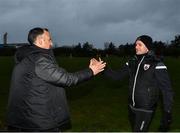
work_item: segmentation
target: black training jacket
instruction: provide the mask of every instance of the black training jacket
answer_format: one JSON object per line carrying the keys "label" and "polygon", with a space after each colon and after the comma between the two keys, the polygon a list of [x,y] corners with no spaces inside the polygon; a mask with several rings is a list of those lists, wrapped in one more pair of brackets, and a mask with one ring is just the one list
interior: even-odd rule
{"label": "black training jacket", "polygon": [[169,77],[167,72],[167,68],[161,60],[156,57],[152,51],[151,51],[146,54],[139,57],[136,56],[130,59],[124,66],[124,67],[119,70],[115,71],[108,69],[105,72],[106,75],[116,80],[120,80],[127,75],[129,76],[129,103],[131,107],[141,109],[150,110],[154,110],[159,97],[159,89],[162,93],[163,99],[164,111],[169,112],[171,112],[173,99],[173,94]]}
{"label": "black training jacket", "polygon": [[68,108],[65,91],[63,87],[67,86],[76,85],[76,84],[91,78],[93,74],[89,68],[78,72],[73,73],[69,73],[57,65],[55,58],[51,49],[48,50],[40,48],[34,45],[27,45],[29,46],[24,46],[18,49],[16,53],[15,58],[16,63],[13,71],[9,96],[8,108],[7,119],[7,125],[15,127],[25,129],[33,129],[44,130],[53,128],[60,127],[60,129],[70,121],[69,111]]}

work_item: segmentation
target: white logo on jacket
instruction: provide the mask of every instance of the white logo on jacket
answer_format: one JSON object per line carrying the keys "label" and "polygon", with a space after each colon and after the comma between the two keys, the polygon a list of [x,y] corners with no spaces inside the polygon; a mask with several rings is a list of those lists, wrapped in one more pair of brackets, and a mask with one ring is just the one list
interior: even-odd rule
{"label": "white logo on jacket", "polygon": [[151,64],[144,64],[144,69],[145,71],[149,69],[150,65]]}

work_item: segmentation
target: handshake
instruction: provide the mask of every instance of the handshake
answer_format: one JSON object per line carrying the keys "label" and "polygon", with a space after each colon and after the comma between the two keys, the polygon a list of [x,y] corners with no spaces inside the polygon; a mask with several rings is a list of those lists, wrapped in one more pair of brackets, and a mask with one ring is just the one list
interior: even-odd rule
{"label": "handshake", "polygon": [[90,61],[89,68],[93,71],[93,75],[96,75],[101,72],[105,70],[104,69],[106,66],[106,62],[102,61],[100,57],[99,60],[99,61],[94,58],[93,57]]}

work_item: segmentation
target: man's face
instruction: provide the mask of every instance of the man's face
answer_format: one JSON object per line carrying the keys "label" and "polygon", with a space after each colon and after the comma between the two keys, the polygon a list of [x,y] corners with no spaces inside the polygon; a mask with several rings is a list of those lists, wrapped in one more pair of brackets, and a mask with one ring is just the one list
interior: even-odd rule
{"label": "man's face", "polygon": [[137,56],[138,55],[144,54],[148,52],[149,51],[143,42],[139,40],[137,40],[135,46]]}
{"label": "man's face", "polygon": [[41,46],[39,47],[46,49],[50,49],[52,46],[52,42],[50,34],[48,31],[43,31],[45,32],[41,35],[37,37],[38,43],[39,45],[37,46]]}

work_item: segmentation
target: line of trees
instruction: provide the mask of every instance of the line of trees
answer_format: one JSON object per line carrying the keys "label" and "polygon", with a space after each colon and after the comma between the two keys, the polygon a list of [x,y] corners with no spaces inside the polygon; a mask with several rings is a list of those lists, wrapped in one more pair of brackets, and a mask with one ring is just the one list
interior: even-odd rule
{"label": "line of trees", "polygon": [[[98,49],[93,46],[94,45],[89,43],[89,42],[82,43],[84,44],[79,43],[76,45],[70,46],[66,46],[58,47],[53,49],[56,56],[60,56],[81,57],[85,57],[104,56],[114,55],[122,57],[135,55],[134,54],[135,52],[134,45],[135,44],[131,43],[122,44],[117,47],[117,44],[116,44],[112,42],[105,42],[104,45],[104,49]],[[170,43],[159,41],[154,41],[153,43],[153,47],[156,54],[160,56],[168,56],[179,57],[180,55],[180,35],[176,35],[174,39],[175,40],[170,41]],[[5,47],[7,48],[0,48],[0,55],[6,56],[10,55],[14,55],[16,48],[12,48]]]}
{"label": "line of trees", "polygon": [[[115,43],[111,42],[105,42],[104,45],[104,49],[97,49],[93,47],[93,44],[88,44],[90,43],[86,42],[82,44],[80,43],[74,46],[69,47],[65,46],[66,47],[61,47],[54,49],[55,55],[75,56],[97,56],[97,55],[104,56],[114,55],[122,57],[129,56],[131,56],[135,54],[134,44],[132,43],[130,43],[122,44],[117,47],[117,46]],[[158,41],[154,41],[153,44],[153,48],[157,56],[168,56],[179,57],[180,55],[180,35],[176,35],[174,39],[175,40],[170,41],[170,43],[166,42]]]}

